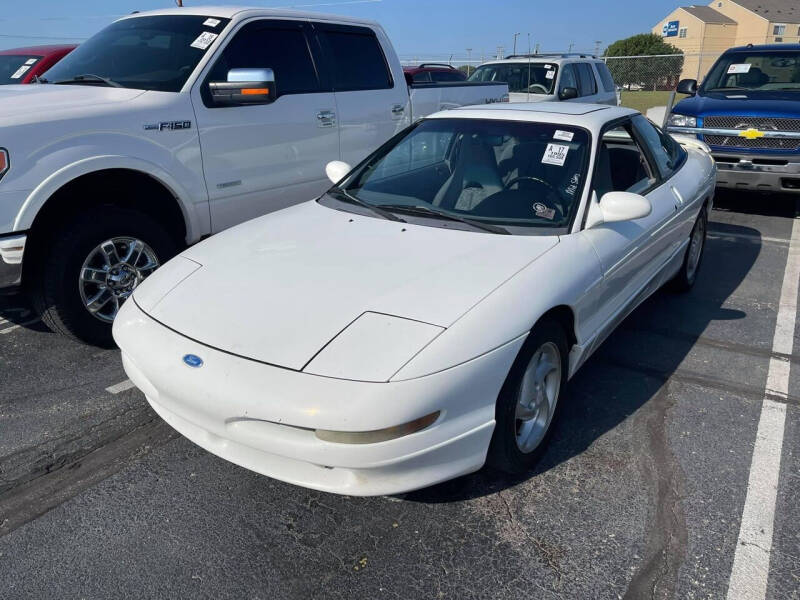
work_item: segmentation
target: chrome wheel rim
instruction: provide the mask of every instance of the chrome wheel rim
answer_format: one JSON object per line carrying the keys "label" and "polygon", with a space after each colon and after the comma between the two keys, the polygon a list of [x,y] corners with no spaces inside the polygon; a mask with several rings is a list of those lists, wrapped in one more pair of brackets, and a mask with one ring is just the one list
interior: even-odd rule
{"label": "chrome wheel rim", "polygon": [[687,260],[687,278],[691,281],[695,275],[699,264],[702,251],[705,234],[705,220],[701,217],[698,221],[691,238],[690,243],[689,252]]}
{"label": "chrome wheel rim", "polygon": [[526,369],[519,389],[515,414],[516,442],[520,452],[529,453],[535,450],[543,440],[548,430],[554,414],[559,395],[562,376],[562,362],[558,346],[551,342],[546,342],[534,353]]}
{"label": "chrome wheel rim", "polygon": [[84,306],[91,315],[104,322],[112,323],[121,306],[141,282],[161,265],[154,251],[143,241],[130,237],[116,237],[104,241],[92,250],[82,265],[79,276],[79,290]]}

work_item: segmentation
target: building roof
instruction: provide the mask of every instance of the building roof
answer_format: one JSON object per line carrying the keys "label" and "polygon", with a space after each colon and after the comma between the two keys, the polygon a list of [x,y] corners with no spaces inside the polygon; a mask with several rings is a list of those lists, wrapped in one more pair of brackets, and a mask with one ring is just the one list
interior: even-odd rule
{"label": "building roof", "polygon": [[703,22],[711,24],[736,24],[736,21],[708,6],[703,6],[693,5],[691,6],[685,6],[680,8]]}
{"label": "building roof", "polygon": [[797,0],[732,0],[737,4],[755,13],[772,22],[783,23],[781,22],[800,23],[800,2]]}

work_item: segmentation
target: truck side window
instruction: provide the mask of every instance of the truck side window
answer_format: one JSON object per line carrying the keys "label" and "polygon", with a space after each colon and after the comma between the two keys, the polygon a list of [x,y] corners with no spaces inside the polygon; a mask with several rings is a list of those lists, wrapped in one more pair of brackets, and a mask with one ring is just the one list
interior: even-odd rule
{"label": "truck side window", "polygon": [[597,69],[603,84],[603,87],[606,92],[615,92],[615,84],[612,76],[606,64],[601,62],[596,62],[598,63],[594,63]]}
{"label": "truck side window", "polygon": [[579,63],[574,66],[578,69],[580,89],[580,96],[589,96],[597,93],[597,87],[594,75],[590,65],[586,63]]}
{"label": "truck side window", "polygon": [[562,68],[562,76],[561,76],[559,92],[560,92],[565,88],[570,87],[579,90],[576,73],[572,64],[565,64]]}
{"label": "truck side window", "polygon": [[360,90],[389,89],[393,87],[393,80],[379,42],[373,31],[367,28],[361,27],[314,25],[321,30],[321,36],[327,44],[334,74],[334,90],[339,92]]}
{"label": "truck side window", "polygon": [[270,68],[274,71],[277,96],[321,91],[315,67],[305,35],[300,26],[289,23],[285,26],[254,22],[242,28],[224,50],[212,69],[207,81],[227,81],[228,70],[240,68]]}

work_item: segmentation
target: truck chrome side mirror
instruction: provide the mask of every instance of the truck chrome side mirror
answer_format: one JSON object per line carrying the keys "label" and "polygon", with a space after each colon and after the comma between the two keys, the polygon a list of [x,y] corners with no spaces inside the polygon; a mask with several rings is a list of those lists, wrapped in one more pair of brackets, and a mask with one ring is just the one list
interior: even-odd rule
{"label": "truck chrome side mirror", "polygon": [[691,79],[682,79],[678,84],[676,90],[678,93],[690,95],[696,95],[698,85],[697,80]]}
{"label": "truck chrome side mirror", "polygon": [[276,89],[274,71],[269,68],[242,68],[238,69],[231,69],[228,73],[226,82],[209,82],[211,97],[215,105],[222,106],[235,106],[259,104],[267,104],[276,101]]}

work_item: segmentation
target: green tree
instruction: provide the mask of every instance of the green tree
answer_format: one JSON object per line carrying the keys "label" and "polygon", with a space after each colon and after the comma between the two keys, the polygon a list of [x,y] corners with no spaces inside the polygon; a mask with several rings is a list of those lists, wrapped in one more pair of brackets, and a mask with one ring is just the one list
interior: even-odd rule
{"label": "green tree", "polygon": [[615,42],[609,46],[604,55],[608,66],[616,83],[623,86],[642,86],[646,89],[673,89],[677,83],[683,68],[684,59],[682,50],[664,41],[660,35],[649,33],[636,35]]}

